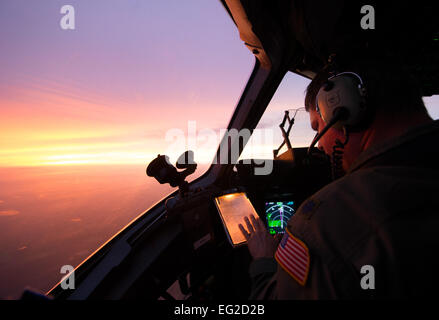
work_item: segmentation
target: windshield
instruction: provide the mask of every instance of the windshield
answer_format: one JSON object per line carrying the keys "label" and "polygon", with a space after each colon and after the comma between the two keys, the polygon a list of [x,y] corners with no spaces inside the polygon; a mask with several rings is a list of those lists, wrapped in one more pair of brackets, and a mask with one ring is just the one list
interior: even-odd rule
{"label": "windshield", "polygon": [[[289,71],[284,77],[276,92],[254,131],[258,133],[257,135],[253,134],[246,145],[239,159],[273,159],[273,151],[278,149],[284,140],[280,127],[285,115],[285,111],[287,111],[291,120],[294,116],[294,123],[290,132],[289,137],[292,147],[304,147],[309,145],[315,135],[309,124],[309,117],[304,108],[304,102],[305,90],[310,81],[307,79]],[[287,149],[285,144],[278,152],[279,155]],[[289,129],[287,121],[284,126],[285,130]]]}
{"label": "windshield", "polygon": [[[56,1],[2,0],[0,6],[0,46],[2,50],[0,81],[0,125],[2,129],[0,144],[0,284],[0,298],[17,298],[26,286],[46,291],[64,275],[59,272],[63,265],[77,265],[130,221],[175,188],[160,184],[145,174],[146,165],[159,154],[168,154],[174,163],[180,153],[191,147],[189,141],[175,149],[175,132],[186,135],[195,125],[197,132],[207,129],[215,130],[226,127],[254,64],[254,57],[241,42],[237,29],[219,1],[121,1],[117,0],[71,1],[65,6]],[[189,180],[201,175],[211,162],[218,144],[207,148],[195,147],[195,160],[201,164]]]}

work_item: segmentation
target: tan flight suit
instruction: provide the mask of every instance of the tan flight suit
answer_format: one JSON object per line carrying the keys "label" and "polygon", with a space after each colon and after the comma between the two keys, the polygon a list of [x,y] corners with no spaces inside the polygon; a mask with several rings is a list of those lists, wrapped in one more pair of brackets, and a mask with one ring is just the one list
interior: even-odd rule
{"label": "tan flight suit", "polygon": [[[437,296],[439,286],[439,121],[416,128],[393,140],[367,150],[362,153],[346,175],[323,188],[304,202],[286,226],[292,234],[305,243],[309,250],[310,264],[308,276],[303,287],[273,259],[260,259],[253,261],[250,267],[250,275],[253,280],[251,299],[276,299],[393,298],[419,296]],[[361,278],[370,272],[360,272],[365,264],[374,267],[374,289],[362,289]]]}

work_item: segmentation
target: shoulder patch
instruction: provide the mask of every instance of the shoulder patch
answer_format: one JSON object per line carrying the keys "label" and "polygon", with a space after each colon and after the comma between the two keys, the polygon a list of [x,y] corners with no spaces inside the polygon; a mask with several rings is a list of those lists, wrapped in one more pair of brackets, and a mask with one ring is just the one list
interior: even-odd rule
{"label": "shoulder patch", "polygon": [[305,243],[300,240],[291,234],[287,228],[282,241],[281,241],[275,254],[275,258],[279,265],[302,286],[305,285],[308,277],[310,262],[310,257],[308,248]]}

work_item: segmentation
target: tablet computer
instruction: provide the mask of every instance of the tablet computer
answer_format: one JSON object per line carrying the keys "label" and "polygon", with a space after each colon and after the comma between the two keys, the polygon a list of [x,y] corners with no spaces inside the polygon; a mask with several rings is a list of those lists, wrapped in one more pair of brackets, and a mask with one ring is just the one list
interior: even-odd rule
{"label": "tablet computer", "polygon": [[235,247],[246,243],[246,239],[239,228],[239,224],[245,225],[244,218],[249,217],[253,214],[256,218],[258,215],[252,204],[244,192],[240,192],[238,193],[233,193],[220,196],[215,198],[215,203],[219,213],[229,240],[233,247]]}

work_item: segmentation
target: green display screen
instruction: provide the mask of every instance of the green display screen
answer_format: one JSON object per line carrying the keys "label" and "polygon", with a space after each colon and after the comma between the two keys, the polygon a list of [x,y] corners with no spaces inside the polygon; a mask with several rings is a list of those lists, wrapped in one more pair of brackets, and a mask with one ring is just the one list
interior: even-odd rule
{"label": "green display screen", "polygon": [[295,211],[294,206],[294,201],[275,201],[271,202],[265,202],[265,208],[267,227],[270,234],[284,233],[288,222],[290,218],[294,215]]}

